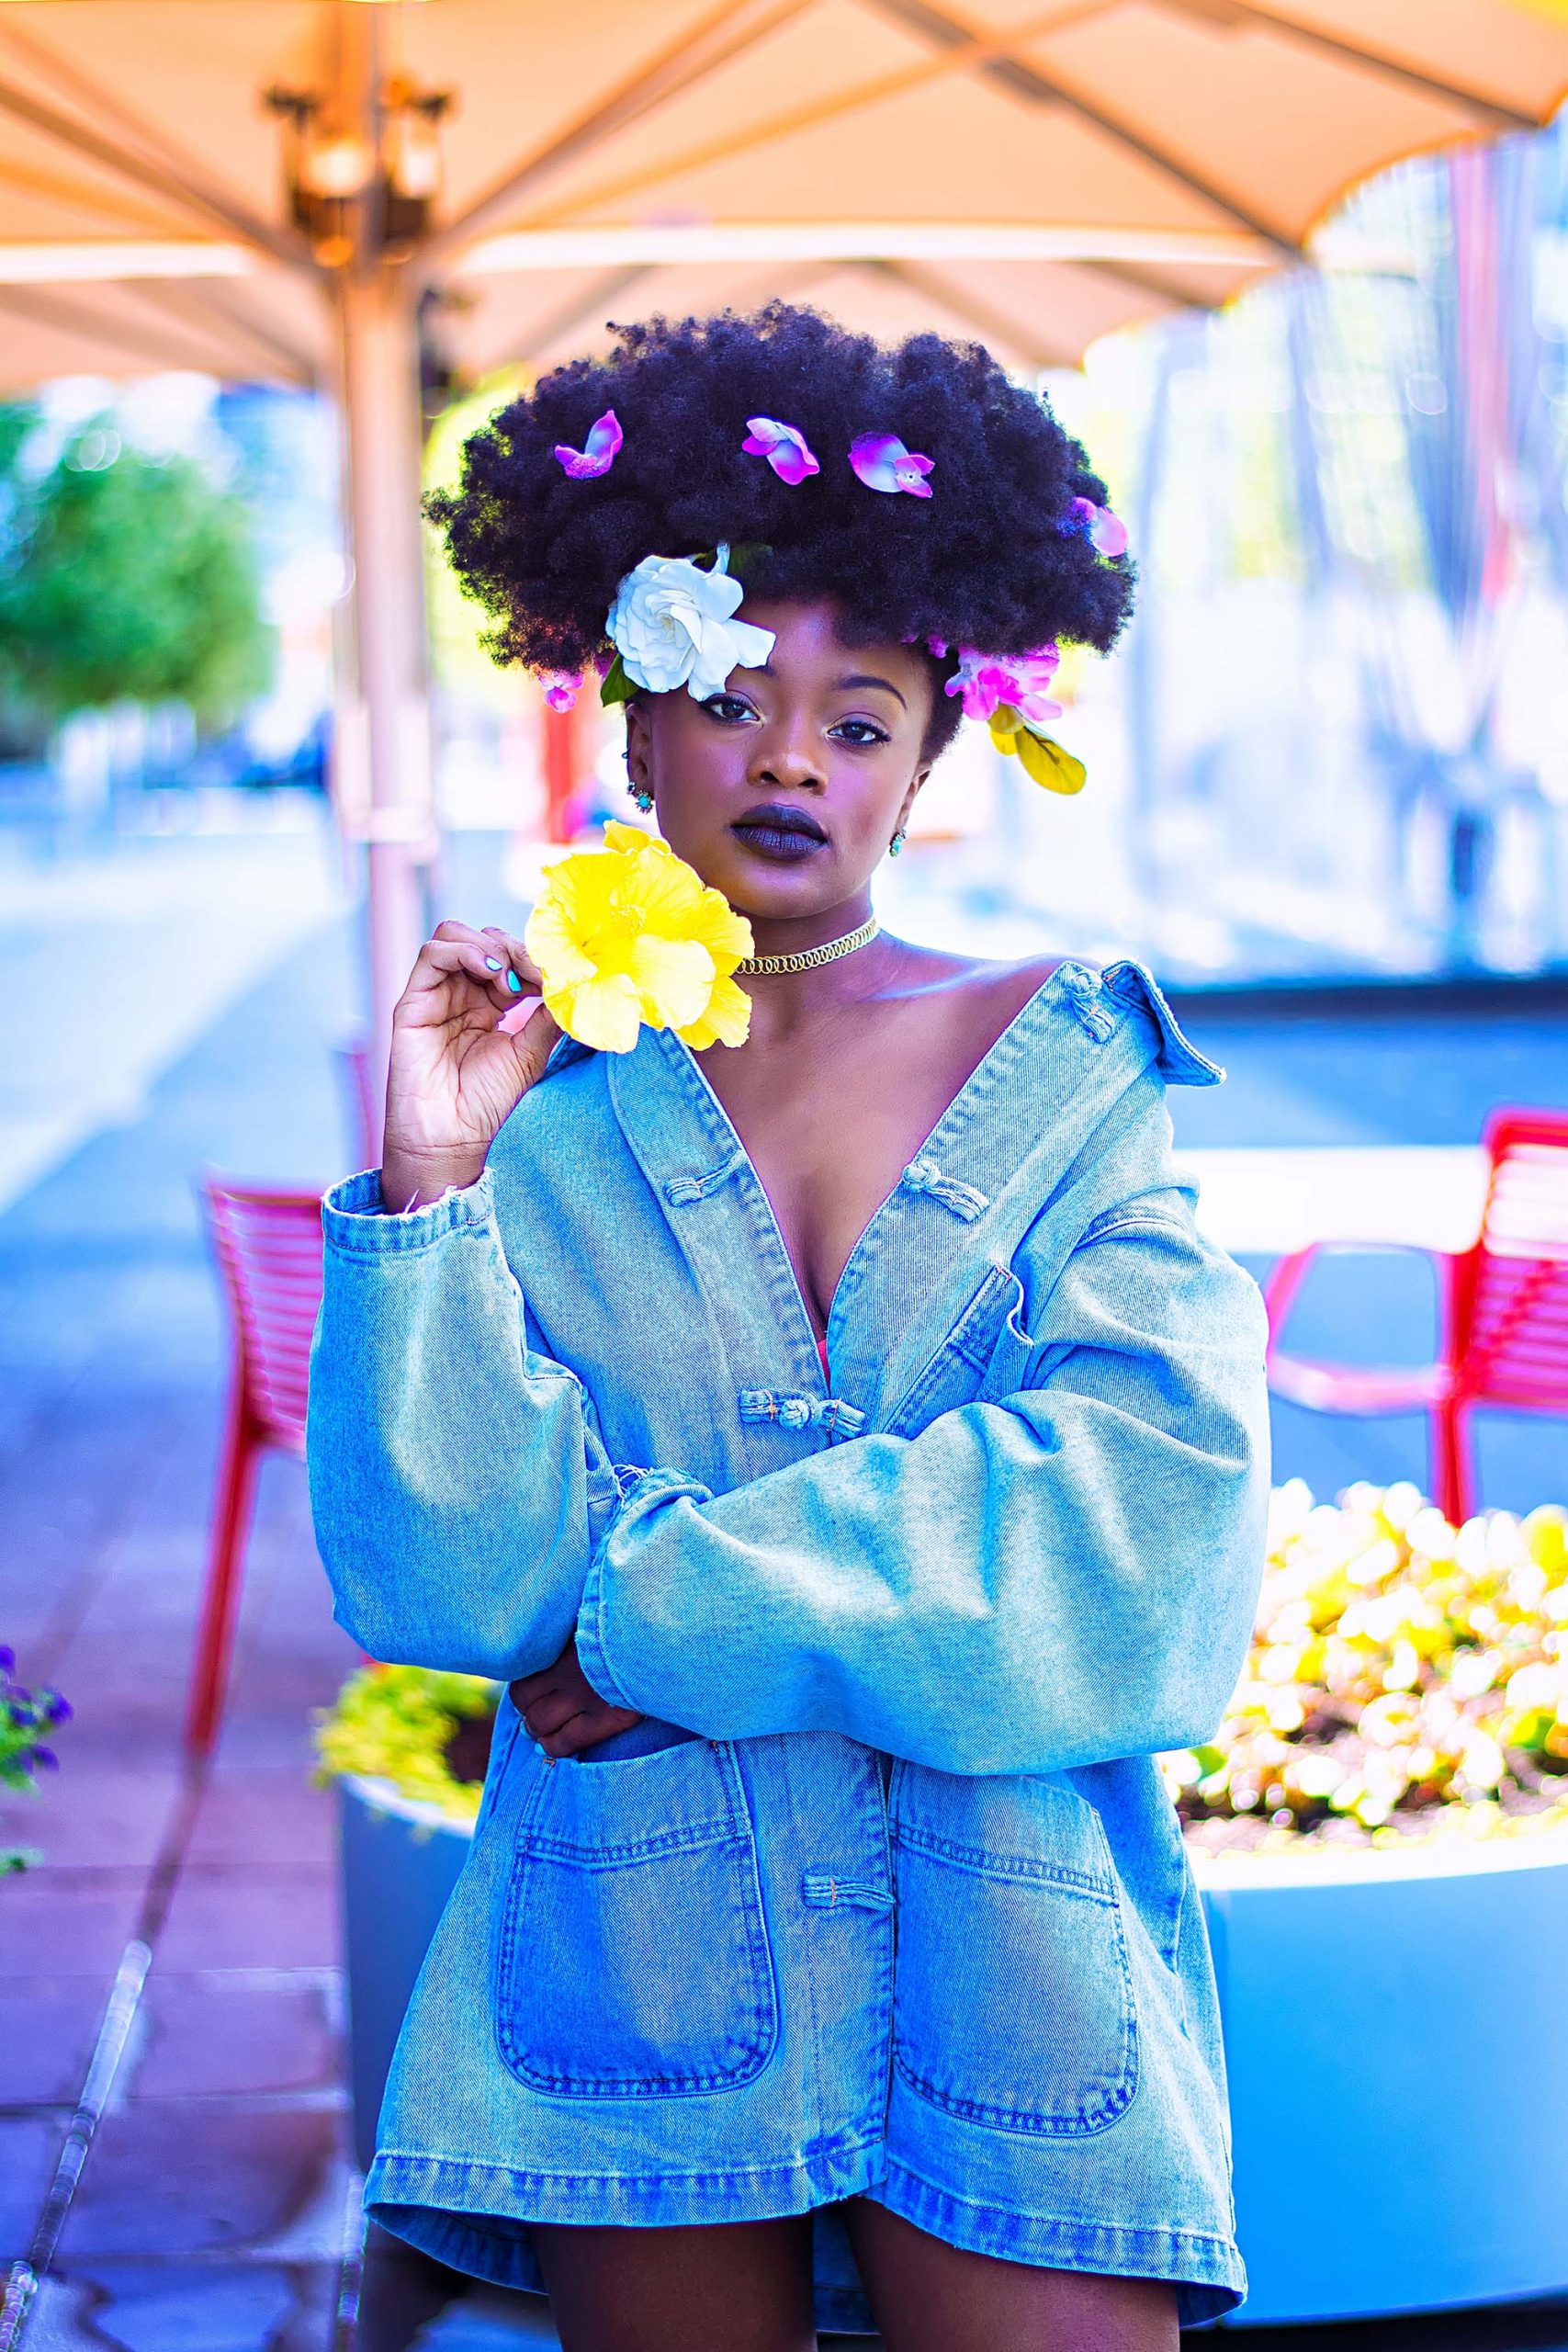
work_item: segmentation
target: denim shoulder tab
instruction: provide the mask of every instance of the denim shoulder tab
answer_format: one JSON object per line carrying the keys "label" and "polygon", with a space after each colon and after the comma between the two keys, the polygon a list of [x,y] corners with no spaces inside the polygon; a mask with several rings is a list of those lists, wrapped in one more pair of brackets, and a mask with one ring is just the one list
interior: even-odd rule
{"label": "denim shoulder tab", "polygon": [[1106,967],[1100,978],[1105,989],[1125,1005],[1151,1017],[1160,1035],[1156,1065],[1166,1082],[1209,1086],[1222,1082],[1225,1075],[1224,1069],[1199,1052],[1185,1036],[1158,985],[1142,965],[1129,958]]}

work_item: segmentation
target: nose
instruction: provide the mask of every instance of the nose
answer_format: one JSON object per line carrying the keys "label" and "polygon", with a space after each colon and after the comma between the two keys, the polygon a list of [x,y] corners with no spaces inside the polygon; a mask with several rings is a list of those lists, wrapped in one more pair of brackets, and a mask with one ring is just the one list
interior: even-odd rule
{"label": "nose", "polygon": [[819,748],[803,720],[782,715],[773,725],[759,730],[749,768],[749,780],[762,788],[790,792],[820,792],[826,785]]}

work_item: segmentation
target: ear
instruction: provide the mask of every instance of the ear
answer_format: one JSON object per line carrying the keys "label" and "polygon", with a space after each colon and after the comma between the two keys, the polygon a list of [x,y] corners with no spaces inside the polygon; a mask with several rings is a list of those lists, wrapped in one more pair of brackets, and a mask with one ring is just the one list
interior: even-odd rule
{"label": "ear", "polygon": [[900,806],[898,823],[900,829],[907,828],[916,798],[930,775],[933,763],[928,762],[918,767],[911,779]]}
{"label": "ear", "polygon": [[637,790],[652,792],[652,742],[647,710],[641,695],[630,699],[624,705],[626,729],[626,762],[628,779]]}

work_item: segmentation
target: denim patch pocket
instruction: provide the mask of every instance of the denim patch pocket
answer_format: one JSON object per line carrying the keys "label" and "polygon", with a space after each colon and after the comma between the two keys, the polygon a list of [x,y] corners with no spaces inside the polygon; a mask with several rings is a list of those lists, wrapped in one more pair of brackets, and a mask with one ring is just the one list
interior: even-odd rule
{"label": "denim patch pocket", "polygon": [[773,1967],[762,1915],[751,1819],[735,1754],[729,1744],[695,1739],[624,1761],[586,1765],[565,1760],[540,1770],[535,1801],[521,1825],[499,1936],[496,1963],[497,2036],[503,2061],[526,2086],[568,2097],[666,2096],[735,2088],[757,2076],[773,2052],[778,2031]]}
{"label": "denim patch pocket", "polygon": [[1107,2128],[1128,2108],[1138,2086],[1138,2037],[1119,1889],[1098,1815],[1072,1791],[1042,1778],[960,1779],[901,1762],[895,1770],[890,1799],[897,1902],[894,2040],[897,2069],[921,2097],[967,2120],[1010,2132],[1054,2137],[1087,2136]]}

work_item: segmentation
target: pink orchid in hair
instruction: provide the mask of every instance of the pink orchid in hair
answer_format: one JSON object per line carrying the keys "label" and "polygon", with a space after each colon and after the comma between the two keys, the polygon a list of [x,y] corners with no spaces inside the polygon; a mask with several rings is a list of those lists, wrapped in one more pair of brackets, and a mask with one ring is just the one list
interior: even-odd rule
{"label": "pink orchid in hair", "polygon": [[933,492],[923,478],[932,470],[934,461],[928,457],[908,451],[902,440],[891,434],[875,433],[858,435],[850,447],[849,461],[861,481],[869,489],[886,493],[902,492],[920,498],[930,498]]}
{"label": "pink orchid in hair", "polygon": [[552,712],[564,715],[574,708],[584,681],[581,673],[548,673],[543,678],[543,699]]}
{"label": "pink orchid in hair", "polygon": [[803,481],[819,471],[818,462],[797,428],[772,418],[760,416],[748,419],[748,435],[741,445],[745,453],[764,457],[777,476],[789,486],[798,486]]}
{"label": "pink orchid in hair", "polygon": [[590,428],[584,447],[581,451],[565,445],[556,445],[554,455],[570,480],[596,479],[607,473],[623,444],[623,433],[614,409],[605,412]]}
{"label": "pink orchid in hair", "polygon": [[1072,516],[1086,531],[1097,551],[1109,559],[1125,554],[1128,545],[1128,533],[1125,525],[1108,508],[1099,506],[1086,497],[1074,497],[1069,510]]}
{"label": "pink orchid in hair", "polygon": [[1062,707],[1050,699],[1049,691],[1061,657],[1055,642],[1021,656],[990,656],[967,647],[959,649],[959,668],[943,690],[948,696],[961,695],[966,718],[988,721],[998,707],[1009,705],[1030,726],[1042,726],[1062,715]]}

